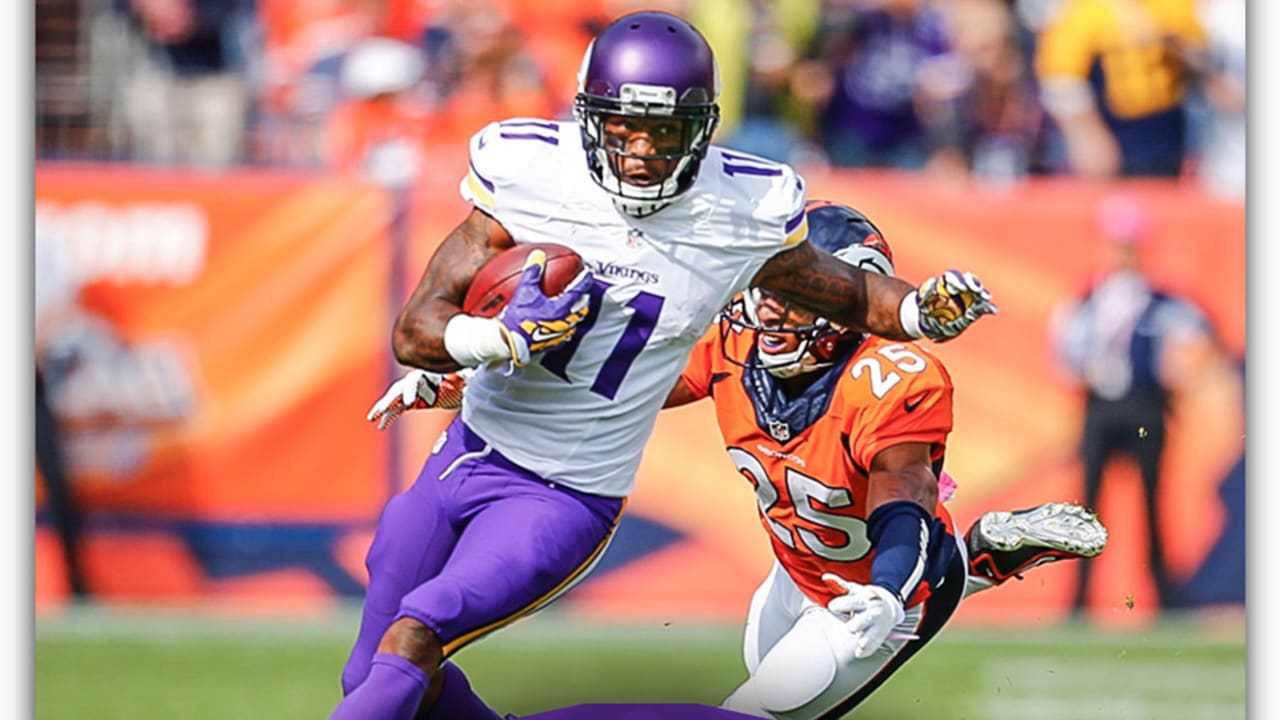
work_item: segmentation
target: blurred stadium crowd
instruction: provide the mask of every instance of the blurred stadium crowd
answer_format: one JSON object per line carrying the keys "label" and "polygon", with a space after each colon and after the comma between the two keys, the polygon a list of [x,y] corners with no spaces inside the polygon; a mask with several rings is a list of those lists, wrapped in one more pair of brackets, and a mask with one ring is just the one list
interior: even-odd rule
{"label": "blurred stadium crowd", "polygon": [[370,171],[384,181],[409,180],[435,145],[459,145],[488,121],[509,116],[568,117],[578,63],[590,36],[612,17],[643,7],[685,15],[706,32],[721,62],[723,120],[717,142],[798,166],[889,167],[951,179],[1007,184],[1032,175],[1074,175],[1091,178],[1160,176],[1195,181],[1217,196],[1243,199],[1245,186],[1245,0],[567,0],[36,0],[36,152],[39,159],[84,159],[217,167],[255,165]]}
{"label": "blurred stadium crowd", "polygon": [[[956,416],[969,436],[947,458],[951,473],[966,480],[961,515],[1081,496],[1084,387],[1044,342],[1063,300],[1081,300],[1109,259],[1140,246],[1151,284],[1200,306],[1230,356],[1199,373],[1179,364],[1158,509],[1135,473],[1122,468],[1098,501],[1117,542],[1097,564],[1084,599],[1095,616],[1113,623],[1141,623],[1162,609],[1244,603],[1245,0],[35,0],[35,296],[37,376],[36,600],[52,608],[67,599],[177,601],[208,597],[317,603],[364,593],[364,558],[378,510],[415,470],[448,419],[413,418],[388,440],[364,421],[368,406],[403,369],[388,353],[387,331],[412,282],[466,203],[456,191],[470,136],[490,122],[519,115],[568,118],[586,43],[610,19],[643,7],[676,11],[705,32],[719,60],[723,86],[718,144],[789,162],[805,174],[812,197],[854,197],[905,242],[897,259],[906,277],[935,273],[938,258],[969,258],[1001,299],[1001,317],[982,341],[947,345],[948,363],[967,392]],[[639,485],[645,489],[593,579],[574,592],[585,616],[635,618],[673,611],[736,622],[769,548],[740,540],[757,534],[754,497],[737,513],[691,512],[690,507],[730,506],[740,485],[684,482],[724,471],[721,439],[703,417],[672,415],[660,424]],[[1021,585],[965,610],[976,620],[1040,622],[1054,609],[1064,618],[1080,600],[1066,582]],[[1095,305],[1108,378],[1150,376],[1151,343],[1128,362],[1115,361],[1121,331],[1148,334],[1133,319],[1148,295],[1117,291]],[[1166,577],[1151,575],[1146,525],[1162,527]]]}

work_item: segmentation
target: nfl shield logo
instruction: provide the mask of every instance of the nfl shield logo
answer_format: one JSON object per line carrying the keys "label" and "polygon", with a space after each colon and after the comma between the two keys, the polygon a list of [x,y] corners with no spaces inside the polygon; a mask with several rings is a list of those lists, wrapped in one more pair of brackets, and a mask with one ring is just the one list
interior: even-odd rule
{"label": "nfl shield logo", "polygon": [[787,442],[791,437],[791,433],[788,424],[783,421],[770,419],[769,424],[769,433],[774,439],[780,442]]}
{"label": "nfl shield logo", "polygon": [[633,228],[629,228],[626,239],[626,246],[629,248],[635,248],[639,247],[644,237],[643,231]]}

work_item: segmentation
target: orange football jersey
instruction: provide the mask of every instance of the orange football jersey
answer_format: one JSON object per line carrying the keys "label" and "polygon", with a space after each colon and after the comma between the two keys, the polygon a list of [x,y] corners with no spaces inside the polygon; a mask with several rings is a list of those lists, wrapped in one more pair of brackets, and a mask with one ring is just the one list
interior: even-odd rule
{"label": "orange football jersey", "polygon": [[[873,554],[866,534],[868,470],[875,455],[884,448],[905,442],[931,443],[933,461],[941,460],[952,424],[953,387],[948,373],[937,358],[918,344],[868,337],[844,364],[831,370],[839,374],[826,399],[827,407],[806,427],[793,428],[778,418],[758,414],[744,381],[744,368],[725,359],[723,350],[738,360],[747,358],[755,334],[730,332],[725,340],[715,326],[696,346],[682,379],[698,397],[713,396],[719,426],[730,455],[740,472],[755,487],[761,520],[779,562],[808,597],[824,605],[835,595],[820,577],[827,571],[858,583],[869,583]],[[907,603],[910,608],[928,597],[929,588],[924,584]],[[940,502],[936,511],[950,530],[951,520]]]}

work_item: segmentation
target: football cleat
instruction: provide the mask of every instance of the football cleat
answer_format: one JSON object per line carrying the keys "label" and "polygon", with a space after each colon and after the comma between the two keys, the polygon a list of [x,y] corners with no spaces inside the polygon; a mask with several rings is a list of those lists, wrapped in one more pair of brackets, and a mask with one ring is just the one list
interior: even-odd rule
{"label": "football cleat", "polygon": [[986,513],[972,526],[966,536],[971,575],[989,580],[993,585],[1001,585],[1013,576],[1021,579],[1021,574],[1034,567],[1059,560],[1094,558],[1107,546],[1108,534],[1094,512],[1080,505],[1068,503],[1049,503],[1032,508],[1015,511],[994,511]]}

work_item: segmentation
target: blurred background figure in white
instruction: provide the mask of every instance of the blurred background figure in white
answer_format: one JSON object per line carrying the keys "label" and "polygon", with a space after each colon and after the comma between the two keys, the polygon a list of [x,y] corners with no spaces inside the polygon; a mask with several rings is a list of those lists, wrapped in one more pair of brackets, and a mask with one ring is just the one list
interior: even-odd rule
{"label": "blurred background figure in white", "polygon": [[93,27],[104,87],[99,91],[119,97],[119,102],[108,107],[112,124],[111,143],[116,153],[144,162],[187,165],[208,169],[225,167],[241,159],[250,109],[250,91],[246,74],[246,31],[252,12],[251,0],[106,0]]}
{"label": "blurred background figure in white", "polygon": [[1245,0],[1200,0],[1199,15],[1208,37],[1207,56],[1201,79],[1201,91],[1205,113],[1199,150],[1198,179],[1208,191],[1220,197],[1244,202],[1247,178],[1246,117],[1247,58],[1246,45],[1247,29]]}
{"label": "blurred background figure in white", "polygon": [[354,172],[380,185],[388,187],[406,187],[412,184],[423,167],[425,149],[427,109],[415,100],[411,91],[423,81],[426,67],[422,53],[414,46],[392,38],[371,37],[356,44],[344,58],[340,76],[343,99],[328,118],[326,152],[329,165],[348,172]]}
{"label": "blurred background figure in white", "polygon": [[[1160,287],[1147,275],[1143,252],[1157,230],[1141,200],[1126,194],[1106,195],[1097,206],[1098,240],[1104,261],[1100,277],[1084,295],[1059,306],[1052,325],[1052,341],[1064,374],[1077,385],[1085,397],[1080,449],[1084,475],[1083,504],[1096,510],[1112,459],[1126,457],[1135,462],[1141,475],[1147,534],[1147,558],[1161,608],[1179,608],[1178,588],[1170,576],[1162,535],[1161,494],[1168,420],[1175,394],[1189,392],[1223,356],[1215,332],[1202,308],[1173,290]],[[1081,563],[1072,611],[1082,613],[1088,603],[1089,567]]]}
{"label": "blurred background figure in white", "polygon": [[67,252],[46,233],[36,232],[34,249],[34,307],[35,397],[34,401],[35,463],[45,491],[47,512],[62,549],[65,579],[71,598],[84,601],[90,594],[83,563],[83,512],[74,492],[68,466],[64,429],[52,406],[50,385],[66,374],[72,359],[58,349],[58,335],[78,316],[77,303],[79,283],[73,263]]}

